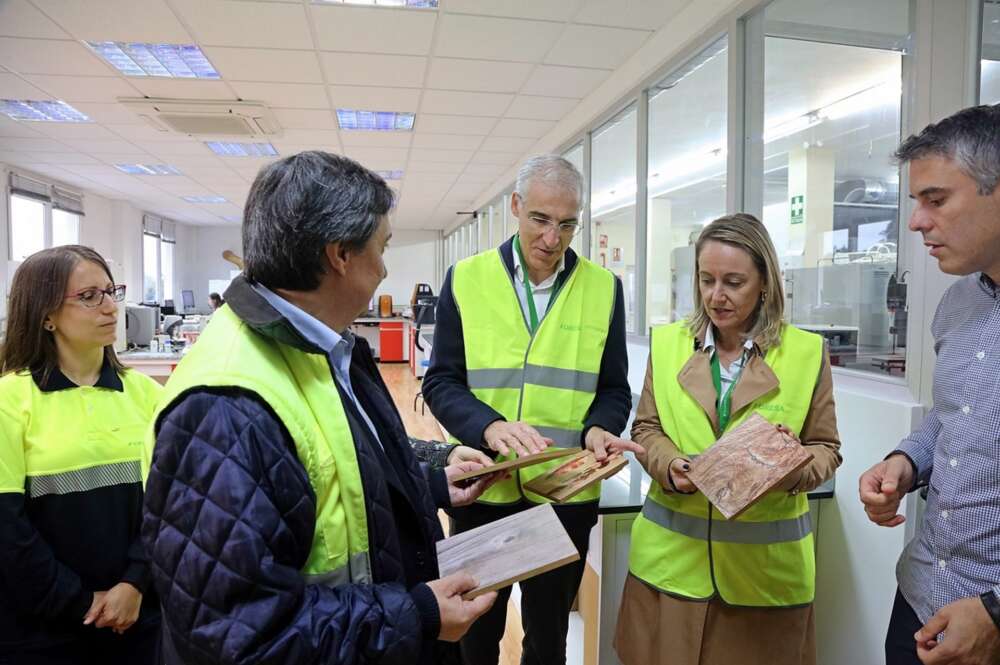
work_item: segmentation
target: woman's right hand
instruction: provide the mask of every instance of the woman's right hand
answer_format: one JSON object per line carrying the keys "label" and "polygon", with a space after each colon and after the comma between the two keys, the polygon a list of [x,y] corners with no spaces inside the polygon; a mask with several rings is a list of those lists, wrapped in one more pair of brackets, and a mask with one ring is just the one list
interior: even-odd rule
{"label": "woman's right hand", "polygon": [[687,475],[690,470],[690,466],[689,461],[683,458],[677,458],[672,460],[668,468],[668,472],[671,489],[679,493],[686,494],[692,494],[696,492],[697,488]]}

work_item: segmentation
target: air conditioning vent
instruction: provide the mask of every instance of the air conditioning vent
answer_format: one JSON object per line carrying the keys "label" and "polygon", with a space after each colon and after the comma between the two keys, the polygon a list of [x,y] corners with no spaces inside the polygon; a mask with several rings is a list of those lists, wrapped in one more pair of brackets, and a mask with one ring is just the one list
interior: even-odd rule
{"label": "air conditioning vent", "polygon": [[247,138],[280,136],[281,129],[272,111],[262,103],[252,102],[188,100],[145,98],[119,98],[119,102],[142,117],[159,131],[166,133],[178,133],[198,137],[232,137]]}

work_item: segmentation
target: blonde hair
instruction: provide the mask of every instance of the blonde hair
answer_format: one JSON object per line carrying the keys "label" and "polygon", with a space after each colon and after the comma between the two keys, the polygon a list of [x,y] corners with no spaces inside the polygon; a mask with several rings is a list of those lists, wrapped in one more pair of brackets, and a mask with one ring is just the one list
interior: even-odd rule
{"label": "blonde hair", "polygon": [[745,337],[757,341],[763,350],[779,346],[783,327],[783,311],[784,305],[783,282],[776,253],[766,228],[755,216],[744,213],[738,213],[718,218],[703,229],[695,245],[696,257],[693,289],[695,308],[687,320],[687,325],[692,334],[696,335],[710,324],[710,318],[705,308],[699,286],[699,258],[704,245],[710,241],[720,242],[743,250],[748,253],[761,276],[764,296],[752,315],[756,319]]}

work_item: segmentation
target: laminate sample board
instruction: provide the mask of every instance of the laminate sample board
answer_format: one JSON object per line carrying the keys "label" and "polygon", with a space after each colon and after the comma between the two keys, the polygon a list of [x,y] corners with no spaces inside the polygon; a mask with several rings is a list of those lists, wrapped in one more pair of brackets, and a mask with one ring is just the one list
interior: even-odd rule
{"label": "laminate sample board", "polygon": [[743,512],[790,475],[812,460],[812,454],[793,438],[782,432],[758,414],[754,413],[746,421],[723,436],[704,453],[692,460],[688,477],[726,519],[732,519]]}
{"label": "laminate sample board", "polygon": [[579,559],[579,554],[550,504],[543,504],[438,542],[436,546],[441,577],[464,571],[473,576],[479,585],[473,590],[465,593],[462,597],[469,599],[535,576]]}
{"label": "laminate sample board", "polygon": [[515,458],[494,464],[494,465],[463,473],[451,479],[453,481],[461,481],[500,471],[508,471],[571,455],[580,451],[575,448],[556,448],[550,447],[542,452]]}
{"label": "laminate sample board", "polygon": [[598,462],[592,451],[585,450],[577,453],[547,473],[524,484],[523,488],[559,503],[565,502],[588,487],[613,475],[629,463],[620,453],[610,457],[603,462]]}

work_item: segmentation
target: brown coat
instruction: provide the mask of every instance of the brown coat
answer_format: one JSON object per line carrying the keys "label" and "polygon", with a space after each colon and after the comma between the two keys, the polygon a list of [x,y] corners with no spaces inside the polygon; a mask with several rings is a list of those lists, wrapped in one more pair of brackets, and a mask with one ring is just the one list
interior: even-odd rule
{"label": "brown coat", "polygon": [[[706,602],[675,598],[651,588],[629,574],[624,589],[615,640],[615,648],[624,665],[733,665],[813,665],[815,661],[813,606],[798,608],[730,608],[716,598]],[[828,357],[825,351],[809,410],[801,432],[796,433],[813,454],[814,460],[779,486],[779,490],[793,493],[812,490],[831,478],[842,461],[834,405],[832,376]],[[646,450],[639,460],[653,479],[669,492],[673,491],[666,472],[672,460],[685,457],[663,431],[656,409],[650,361],[631,436]],[[711,375],[710,354],[700,347],[705,335],[703,330],[689,359],[678,375],[678,381],[704,410],[718,432],[718,417],[715,406],[716,394]],[[732,411],[734,419],[748,404],[777,387],[778,379],[763,358],[764,351],[756,345],[733,390]]]}

